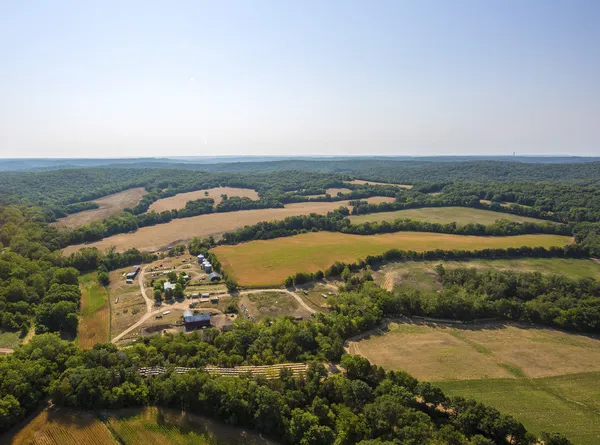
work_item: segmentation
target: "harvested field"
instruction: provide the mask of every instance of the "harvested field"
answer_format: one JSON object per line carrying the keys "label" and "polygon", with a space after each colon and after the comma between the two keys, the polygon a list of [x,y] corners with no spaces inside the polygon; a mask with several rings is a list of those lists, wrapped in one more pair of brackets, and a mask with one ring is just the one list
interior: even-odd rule
{"label": "harvested field", "polygon": [[345,181],[347,182],[345,183],[362,185],[367,184],[373,185],[390,186],[394,186],[407,189],[411,189],[414,187],[411,185],[395,184],[391,183],[387,183],[371,181],[367,181],[355,179],[356,180],[349,181]]}
{"label": "harvested field", "polygon": [[377,284],[391,291],[395,286],[407,290],[415,289],[424,292],[437,292],[441,287],[437,280],[437,274],[434,269],[436,265],[441,264],[448,269],[465,267],[483,270],[512,270],[522,272],[537,272],[549,274],[558,274],[577,279],[589,277],[600,280],[600,263],[590,259],[550,258],[525,258],[521,259],[500,259],[494,260],[476,259],[461,261],[414,261],[392,262],[385,264],[372,274]]}
{"label": "harvested field", "polygon": [[144,188],[139,187],[126,190],[94,200],[92,201],[99,204],[99,208],[72,214],[58,220],[50,225],[57,227],[63,227],[74,228],[96,221],[100,221],[118,213],[126,208],[134,207],[147,192]]}
{"label": "harvested field", "polygon": [[[93,243],[68,246],[62,250],[63,254],[68,255],[84,247],[95,247],[103,251],[107,248],[114,246],[119,253],[133,247],[143,251],[158,250],[180,242],[185,242],[196,236],[202,237],[215,236],[263,221],[280,220],[290,216],[305,215],[310,213],[325,214],[336,209],[341,206],[348,206],[348,201],[338,201],[336,202],[308,202],[289,204],[283,208],[271,209],[246,210],[235,212],[209,214],[174,220],[168,223],[139,229],[135,233],[119,234]],[[381,199],[392,199],[376,197],[367,199],[368,202],[375,203],[381,202]]]}
{"label": "harvested field", "polygon": [[357,224],[368,222],[393,221],[399,219],[408,219],[424,221],[446,224],[446,223],[455,222],[459,225],[464,225],[472,223],[477,223],[486,225],[494,223],[497,219],[503,219],[511,221],[520,222],[544,223],[549,221],[534,218],[486,210],[462,207],[430,207],[426,208],[411,209],[362,215],[355,215],[349,217],[352,223]]}
{"label": "harvested field", "polygon": [[232,274],[241,286],[264,287],[281,285],[286,277],[297,272],[315,272],[319,269],[323,270],[337,261],[351,262],[369,255],[376,255],[393,248],[420,251],[434,250],[438,248],[451,249],[466,249],[471,250],[489,248],[502,248],[528,246],[532,247],[539,246],[546,247],[566,245],[571,241],[571,237],[552,235],[524,235],[504,237],[488,237],[466,236],[419,232],[403,232],[365,236],[326,232],[316,232],[265,241],[254,241],[234,246],[219,246],[213,250],[228,274]]}
{"label": "harvested field", "polygon": [[326,194],[328,194],[333,197],[335,197],[340,193],[344,194],[352,192],[353,191],[347,188],[329,188],[326,190]]}
{"label": "harvested field", "polygon": [[85,349],[91,348],[97,343],[109,341],[110,315],[107,289],[99,284],[97,280],[97,273],[89,273],[80,277],[80,288],[82,292],[81,307],[81,316],[78,328],[78,344],[80,348]]}
{"label": "harvested field", "polygon": [[430,381],[449,380],[467,380],[485,378],[540,378],[575,373],[600,371],[600,339],[530,325],[491,323],[481,325],[445,326],[414,322],[416,323],[391,323],[387,332],[377,334],[357,342],[349,342],[350,353],[362,355],[384,368],[405,370],[417,378]]}
{"label": "harvested field", "polygon": [[447,395],[468,397],[495,407],[504,413],[515,417],[530,431],[538,434],[544,431],[556,431],[564,434],[576,445],[595,445],[600,443],[600,372],[578,374],[571,374],[554,377],[531,379],[489,379],[458,381],[436,382]]}
{"label": "harvested field", "polygon": [[213,198],[215,201],[215,205],[220,203],[222,199],[221,195],[225,194],[229,197],[247,197],[254,200],[258,200],[259,198],[258,194],[254,189],[223,187],[218,187],[216,188],[201,190],[178,194],[168,198],[160,199],[151,204],[148,211],[155,211],[158,213],[169,210],[176,210],[184,208],[186,203],[191,200],[195,200],[207,198]]}
{"label": "harvested field", "polygon": [[115,445],[116,443],[109,429],[91,413],[61,408],[57,410],[44,410],[19,431],[12,435],[6,435],[0,438],[0,443],[12,445],[106,445]]}

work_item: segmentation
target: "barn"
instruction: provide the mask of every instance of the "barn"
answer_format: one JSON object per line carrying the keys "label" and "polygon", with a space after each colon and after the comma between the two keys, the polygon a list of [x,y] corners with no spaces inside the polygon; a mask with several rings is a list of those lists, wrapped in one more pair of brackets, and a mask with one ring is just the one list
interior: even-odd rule
{"label": "barn", "polygon": [[184,320],[185,330],[192,330],[204,327],[210,327],[211,313],[205,313],[194,315],[189,310],[185,310],[183,318]]}
{"label": "barn", "polygon": [[209,278],[211,282],[219,281],[221,280],[221,276],[217,273],[215,272],[213,272],[209,274]]}

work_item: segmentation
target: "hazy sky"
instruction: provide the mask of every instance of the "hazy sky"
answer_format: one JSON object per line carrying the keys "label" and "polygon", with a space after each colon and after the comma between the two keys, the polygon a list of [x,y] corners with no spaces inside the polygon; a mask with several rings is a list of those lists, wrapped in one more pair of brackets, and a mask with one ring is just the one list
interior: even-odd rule
{"label": "hazy sky", "polygon": [[600,155],[600,1],[542,0],[287,1],[182,1],[122,0],[116,1],[6,0],[0,2],[0,157],[83,157],[264,154],[386,154],[395,155],[470,154],[556,154]]}

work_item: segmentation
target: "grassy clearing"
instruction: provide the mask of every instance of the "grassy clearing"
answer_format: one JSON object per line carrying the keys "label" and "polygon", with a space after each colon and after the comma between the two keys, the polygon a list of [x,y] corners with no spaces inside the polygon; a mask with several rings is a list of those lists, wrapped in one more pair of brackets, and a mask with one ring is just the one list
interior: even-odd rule
{"label": "grassy clearing", "polygon": [[15,348],[18,344],[20,339],[20,331],[0,331],[0,348],[7,348],[11,349]]}
{"label": "grassy clearing", "polygon": [[[111,322],[110,320],[111,337],[118,335],[124,330],[138,321],[146,312],[146,305],[139,288],[138,281],[134,279],[134,284],[126,284],[123,274],[132,270],[130,266],[110,272],[109,298]],[[147,292],[153,292],[150,288]]]}
{"label": "grassy clearing", "polygon": [[242,296],[240,302],[248,309],[249,315],[259,321],[268,316],[274,317],[279,316],[300,316],[305,317],[310,315],[300,305],[296,299],[286,293],[280,292],[258,292]]}
{"label": "grassy clearing", "polygon": [[80,277],[80,288],[82,292],[81,309],[81,316],[78,331],[78,339],[79,347],[83,349],[91,348],[95,344],[101,342],[107,342],[109,338],[110,321],[109,298],[107,289],[99,284],[97,280],[97,273],[88,273]]}
{"label": "grassy clearing", "polygon": [[499,219],[504,219],[519,222],[547,222],[544,220],[488,210],[460,207],[429,207],[427,208],[411,209],[362,215],[349,216],[352,223],[357,224],[368,222],[372,222],[393,221],[399,219],[408,219],[426,221],[433,223],[446,223],[455,222],[459,225],[465,225],[471,223],[477,223],[486,225],[493,223]]}
{"label": "grassy clearing", "polygon": [[31,445],[35,444],[46,445],[113,445],[117,444],[107,427],[92,414],[84,412],[64,409],[58,410],[44,410],[19,431],[13,434],[0,437],[0,443],[12,445]]}
{"label": "grassy clearing", "polygon": [[75,228],[85,224],[88,224],[94,221],[100,221],[118,213],[126,208],[130,208],[135,206],[147,192],[141,187],[133,188],[97,199],[92,201],[99,204],[99,208],[76,213],[59,219],[50,225],[58,227],[64,227]]}
{"label": "grassy clearing", "polygon": [[442,264],[447,268],[457,268],[461,267],[476,268],[482,270],[512,270],[524,272],[535,272],[565,275],[572,278],[581,278],[590,277],[600,279],[600,263],[590,259],[537,258],[523,258],[525,259],[495,260],[483,260],[479,259],[464,261],[418,261],[395,262],[386,264],[373,273],[376,283],[389,290],[396,288],[408,290],[416,289],[427,293],[436,292],[442,288],[437,281],[437,275],[434,270],[436,265]]}
{"label": "grassy clearing", "polygon": [[600,443],[600,373],[594,373],[573,374],[554,377],[533,379],[492,379],[440,382],[435,383],[448,394],[472,398],[495,407],[504,413],[512,415],[524,424],[527,429],[535,433],[546,431],[558,431],[564,433],[576,445],[594,445]]}
{"label": "grassy clearing", "polygon": [[287,276],[300,272],[313,272],[328,267],[336,261],[350,262],[371,255],[379,254],[392,248],[420,251],[434,250],[438,248],[451,249],[473,249],[537,246],[547,247],[564,245],[570,242],[570,237],[551,235],[523,235],[507,237],[488,237],[466,236],[419,232],[403,232],[365,236],[326,232],[318,232],[264,241],[255,241],[234,246],[219,246],[213,250],[228,273],[232,274],[241,286],[279,286]]}
{"label": "grassy clearing", "polygon": [[407,189],[412,189],[413,187],[412,185],[408,185],[398,184],[379,182],[371,181],[367,181],[355,179],[351,181],[347,181],[347,183],[352,184],[364,185],[365,184],[375,185],[388,186],[394,186]]}
{"label": "grassy clearing", "polygon": [[212,445],[228,444],[235,445],[247,444],[254,445],[266,445],[274,443],[261,438],[254,433],[248,432],[238,428],[217,423],[202,417],[167,409],[150,407],[143,409],[120,410],[112,412],[107,424],[123,445],[135,445],[139,444],[150,445],[179,444]]}
{"label": "grassy clearing", "polygon": [[[348,201],[338,201],[336,202],[307,202],[288,204],[284,208],[248,210],[201,215],[189,218],[177,219],[165,224],[142,228],[133,233],[119,234],[93,243],[68,246],[62,250],[63,254],[68,255],[84,247],[95,247],[102,251],[113,246],[120,252],[133,247],[143,251],[158,250],[177,243],[187,241],[196,236],[207,237],[212,235],[217,237],[223,233],[233,231],[248,225],[252,225],[262,221],[282,220],[290,216],[306,215],[312,213],[325,214],[342,206],[349,207]],[[371,203],[379,203],[394,198],[380,197],[374,197],[366,200]]]}
{"label": "grassy clearing", "polygon": [[373,362],[388,369],[403,369],[418,378],[431,381],[521,377],[536,378],[575,373],[600,371],[600,339],[555,330],[516,324],[490,324],[453,327],[403,323],[392,323],[388,332],[355,342],[350,342],[350,352],[367,357]]}
{"label": "grassy clearing", "polygon": [[181,193],[168,198],[160,199],[151,204],[148,211],[155,211],[159,213],[163,211],[171,210],[175,209],[176,210],[184,208],[186,203],[191,200],[195,200],[207,198],[213,198],[215,201],[215,205],[220,203],[222,199],[221,195],[225,194],[229,197],[247,197],[254,200],[258,200],[259,198],[258,193],[252,189],[228,187],[219,187],[215,188],[199,190],[185,193]]}

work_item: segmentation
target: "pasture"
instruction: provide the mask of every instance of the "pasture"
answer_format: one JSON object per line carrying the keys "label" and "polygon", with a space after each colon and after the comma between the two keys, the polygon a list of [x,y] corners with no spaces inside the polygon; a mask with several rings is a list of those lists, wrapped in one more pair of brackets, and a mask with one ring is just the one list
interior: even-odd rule
{"label": "pasture", "polygon": [[[348,206],[348,201],[338,201],[336,202],[307,202],[288,204],[284,208],[245,210],[234,212],[206,214],[188,218],[176,219],[168,223],[139,229],[133,233],[119,234],[93,243],[73,245],[67,247],[62,250],[63,254],[68,255],[75,252],[84,247],[96,247],[102,251],[113,246],[120,252],[134,247],[142,251],[163,249],[170,245],[188,241],[196,236],[201,237],[215,236],[263,221],[280,220],[290,216],[306,215],[310,213],[325,214],[342,206]],[[385,197],[375,197],[367,199],[368,202],[376,203],[394,199]]]}
{"label": "pasture", "polygon": [[355,342],[349,342],[349,352],[363,356],[387,369],[404,370],[420,379],[436,382],[447,394],[473,398],[514,416],[533,432],[556,431],[564,433],[576,444],[597,444],[600,436],[600,342],[597,338],[529,325],[516,323],[454,326],[415,323],[391,323],[387,331],[374,332],[371,336]]}
{"label": "pasture", "polygon": [[234,277],[241,286],[264,287],[281,285],[286,277],[297,272],[315,272],[319,269],[323,270],[337,261],[351,262],[369,255],[376,255],[393,248],[420,251],[434,250],[438,248],[451,249],[473,249],[537,246],[547,247],[567,245],[570,241],[570,237],[554,235],[524,235],[504,237],[489,237],[467,236],[420,232],[402,232],[364,236],[345,234],[334,232],[316,232],[264,241],[255,241],[233,246],[219,246],[213,250],[226,271]]}
{"label": "pasture", "polygon": [[443,224],[455,222],[459,225],[464,225],[472,223],[484,224],[485,225],[494,223],[496,220],[501,219],[518,222],[525,222],[542,223],[547,221],[528,217],[486,210],[462,207],[429,207],[427,208],[411,209],[362,215],[354,215],[349,217],[353,224],[358,224],[368,222],[372,222],[393,221],[399,219],[409,219]]}
{"label": "pasture", "polygon": [[390,183],[378,182],[372,181],[368,181],[355,179],[351,181],[345,181],[347,182],[345,183],[362,185],[367,184],[372,185],[389,186],[393,186],[407,189],[411,189],[414,187],[411,185],[398,184]]}
{"label": "pasture", "polygon": [[160,199],[151,204],[148,211],[155,211],[158,213],[165,211],[182,209],[188,201],[209,198],[213,198],[215,201],[215,205],[220,203],[222,199],[221,195],[225,194],[229,197],[247,197],[253,200],[258,200],[259,198],[258,193],[252,189],[227,187],[219,187],[215,188],[207,189],[177,194],[171,197]]}
{"label": "pasture", "polygon": [[563,433],[576,445],[595,445],[600,443],[600,372],[593,372],[532,379],[488,379],[457,381],[435,382],[447,395],[468,397],[495,407],[504,413],[514,416],[530,431],[538,434],[543,431],[557,431]]}
{"label": "pasture", "polygon": [[78,328],[78,344],[80,348],[85,349],[92,348],[96,343],[103,342],[107,342],[109,339],[110,321],[109,298],[107,289],[98,283],[97,277],[97,273],[89,273],[79,277],[82,295],[81,302],[81,312],[80,322]]}
{"label": "pasture", "polygon": [[60,227],[75,228],[96,221],[100,221],[118,213],[127,208],[131,208],[138,204],[142,197],[147,194],[146,190],[141,187],[129,189],[94,200],[92,201],[99,204],[99,208],[75,213],[59,219],[55,222],[50,224],[51,226]]}
{"label": "pasture", "polygon": [[352,192],[353,191],[347,188],[329,188],[326,190],[326,194],[328,194],[333,197],[335,197],[340,193],[344,194]]}
{"label": "pasture", "polygon": [[475,268],[481,270],[511,270],[523,272],[537,272],[549,274],[560,274],[576,279],[590,277],[600,279],[600,263],[590,259],[552,258],[525,258],[521,259],[499,259],[495,260],[479,259],[456,261],[412,261],[390,262],[376,269],[373,273],[373,277],[378,284],[390,291],[397,286],[405,290],[416,289],[425,292],[437,292],[441,287],[437,281],[437,274],[434,269],[436,265],[441,264],[446,268]]}
{"label": "pasture", "polygon": [[289,316],[295,316],[307,317],[311,314],[303,308],[293,297],[286,293],[282,292],[258,292],[241,296],[240,303],[244,305],[248,311],[248,315],[259,321],[266,317]]}

